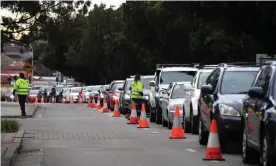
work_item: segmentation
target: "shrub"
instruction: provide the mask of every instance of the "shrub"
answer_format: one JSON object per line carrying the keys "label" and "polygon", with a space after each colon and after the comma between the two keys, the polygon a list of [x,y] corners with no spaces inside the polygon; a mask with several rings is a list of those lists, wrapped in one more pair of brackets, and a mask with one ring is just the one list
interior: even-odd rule
{"label": "shrub", "polygon": [[18,122],[19,121],[14,120],[10,120],[4,119],[6,120],[1,120],[1,133],[8,133],[17,132],[19,130],[20,126]]}

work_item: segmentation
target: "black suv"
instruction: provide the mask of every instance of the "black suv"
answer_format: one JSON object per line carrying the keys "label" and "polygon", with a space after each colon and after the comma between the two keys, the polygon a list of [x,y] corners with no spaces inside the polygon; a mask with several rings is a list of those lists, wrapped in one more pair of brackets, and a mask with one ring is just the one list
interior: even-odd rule
{"label": "black suv", "polygon": [[213,117],[216,119],[218,128],[219,139],[222,152],[226,151],[225,150],[227,141],[233,141],[241,143],[241,124],[242,100],[245,96],[251,86],[254,79],[260,67],[251,67],[239,66],[223,64],[219,64],[212,72],[208,77],[206,81],[206,84],[202,86],[200,95],[199,100],[199,142],[202,145],[206,145],[208,140],[210,123]]}
{"label": "black suv", "polygon": [[[244,108],[243,116],[244,120],[243,127],[243,153],[242,157],[244,163],[253,163],[259,158],[261,160],[257,160],[261,166],[275,166],[276,164],[275,155],[276,157],[276,61],[266,63],[259,71],[254,81],[251,89],[249,89],[248,94],[243,102]],[[260,157],[254,157],[259,154]]]}

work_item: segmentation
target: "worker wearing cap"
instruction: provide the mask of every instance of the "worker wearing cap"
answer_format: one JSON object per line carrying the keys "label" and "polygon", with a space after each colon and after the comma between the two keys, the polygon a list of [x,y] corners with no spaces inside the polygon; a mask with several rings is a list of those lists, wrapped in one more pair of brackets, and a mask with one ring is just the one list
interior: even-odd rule
{"label": "worker wearing cap", "polygon": [[[139,119],[141,111],[142,104],[143,88],[143,83],[141,81],[140,75],[137,74],[135,77],[133,83],[132,81],[131,92],[131,97],[132,103],[133,101],[136,105],[137,115]],[[129,119],[130,114],[129,112],[126,116],[127,119]]]}
{"label": "worker wearing cap", "polygon": [[21,110],[21,117],[24,118],[26,117],[25,105],[26,101],[29,91],[29,83],[28,79],[25,78],[23,73],[21,73],[20,72],[19,77],[16,81],[14,85],[14,89],[13,93],[15,96],[15,92],[18,96],[18,98]]}

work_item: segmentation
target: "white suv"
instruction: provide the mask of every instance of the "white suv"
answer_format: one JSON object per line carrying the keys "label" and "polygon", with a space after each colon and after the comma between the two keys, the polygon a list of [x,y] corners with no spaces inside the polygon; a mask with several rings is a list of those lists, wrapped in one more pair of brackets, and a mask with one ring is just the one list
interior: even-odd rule
{"label": "white suv", "polygon": [[185,120],[185,132],[190,132],[194,134],[197,134],[198,132],[198,102],[200,94],[201,86],[205,84],[206,80],[209,75],[217,65],[205,65],[202,69],[198,70],[198,71],[193,79],[191,83],[191,88],[189,92],[186,92],[185,100],[184,100]]}

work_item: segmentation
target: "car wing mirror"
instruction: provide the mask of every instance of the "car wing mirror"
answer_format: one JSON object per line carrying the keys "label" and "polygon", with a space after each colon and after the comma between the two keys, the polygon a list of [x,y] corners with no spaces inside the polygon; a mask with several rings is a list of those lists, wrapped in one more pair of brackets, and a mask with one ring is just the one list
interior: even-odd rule
{"label": "car wing mirror", "polygon": [[203,85],[201,88],[201,92],[204,94],[212,94],[213,92],[212,86],[210,85]]}
{"label": "car wing mirror", "polygon": [[249,89],[248,93],[249,97],[254,98],[264,98],[265,96],[264,92],[262,87],[253,87]]}

